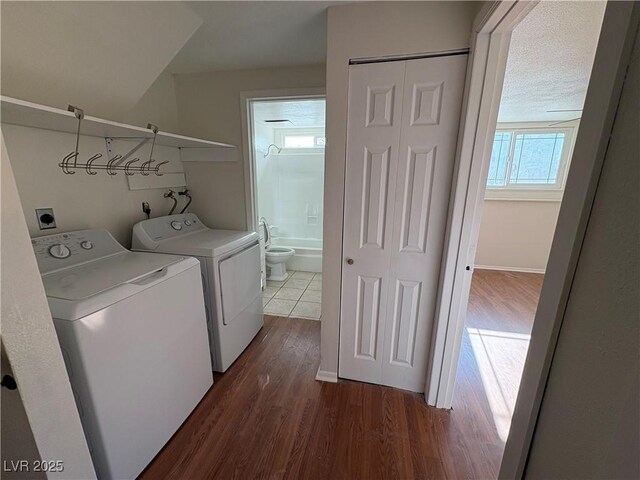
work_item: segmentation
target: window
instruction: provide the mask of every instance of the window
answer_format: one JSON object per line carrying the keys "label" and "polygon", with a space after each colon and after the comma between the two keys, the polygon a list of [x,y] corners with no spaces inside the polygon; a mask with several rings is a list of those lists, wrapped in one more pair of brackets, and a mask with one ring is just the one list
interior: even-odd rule
{"label": "window", "polygon": [[494,138],[487,180],[487,198],[531,197],[532,198],[560,199],[563,187],[573,139],[573,128],[525,128],[503,129],[498,127]]}
{"label": "window", "polygon": [[279,128],[274,130],[275,143],[282,146],[284,150],[283,153],[288,153],[285,151],[290,150],[290,153],[322,153],[326,145],[325,130],[321,127],[299,127],[297,128]]}
{"label": "window", "polygon": [[315,140],[313,136],[295,135],[284,135],[284,148],[313,148],[315,145]]}

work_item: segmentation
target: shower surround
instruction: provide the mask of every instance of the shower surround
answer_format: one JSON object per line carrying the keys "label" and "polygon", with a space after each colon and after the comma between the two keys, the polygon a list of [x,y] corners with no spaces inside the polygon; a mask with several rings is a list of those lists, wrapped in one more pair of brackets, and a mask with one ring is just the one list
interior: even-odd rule
{"label": "shower surround", "polygon": [[272,227],[271,232],[272,245],[293,248],[297,253],[287,263],[289,269],[311,272],[321,272],[322,256],[322,234],[324,155],[324,149],[317,153],[272,153],[266,156],[258,155],[256,176],[259,217],[265,217]]}

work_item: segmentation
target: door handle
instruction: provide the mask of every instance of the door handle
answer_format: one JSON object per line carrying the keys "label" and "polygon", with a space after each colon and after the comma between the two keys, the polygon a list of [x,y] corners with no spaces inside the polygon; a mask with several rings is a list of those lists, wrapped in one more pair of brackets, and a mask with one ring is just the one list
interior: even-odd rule
{"label": "door handle", "polygon": [[157,279],[164,277],[167,273],[167,267],[158,270],[128,283],[139,285],[144,285],[152,282]]}
{"label": "door handle", "polygon": [[348,265],[352,265],[354,264],[354,260],[352,258],[348,258],[347,257],[346,262]]}

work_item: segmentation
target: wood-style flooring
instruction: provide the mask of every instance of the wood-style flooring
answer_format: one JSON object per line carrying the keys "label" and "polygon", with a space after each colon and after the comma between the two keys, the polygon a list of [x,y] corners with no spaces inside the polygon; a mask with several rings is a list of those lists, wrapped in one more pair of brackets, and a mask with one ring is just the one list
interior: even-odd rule
{"label": "wood-style flooring", "polygon": [[[480,370],[469,334],[465,332],[453,411],[446,411],[428,407],[420,395],[381,386],[341,380],[336,384],[318,382],[314,379],[319,363],[320,323],[312,320],[266,316],[264,327],[245,352],[225,374],[215,376],[215,384],[184,424],[143,473],[141,479],[247,479],[262,478],[357,479],[496,478],[504,445],[496,426],[492,406],[485,393],[485,378]],[[524,334],[529,332],[542,279],[540,275],[475,271],[467,327]]]}

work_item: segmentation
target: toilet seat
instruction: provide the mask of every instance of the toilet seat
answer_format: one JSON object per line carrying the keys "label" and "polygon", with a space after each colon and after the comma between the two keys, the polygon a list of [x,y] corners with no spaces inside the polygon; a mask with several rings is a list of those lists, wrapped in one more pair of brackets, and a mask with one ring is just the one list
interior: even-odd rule
{"label": "toilet seat", "polygon": [[270,256],[276,256],[274,257],[282,256],[286,256],[291,254],[295,254],[295,250],[291,248],[283,247],[273,247],[269,246],[268,248],[267,246],[266,253]]}

